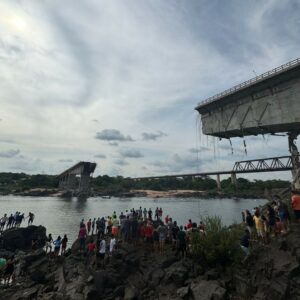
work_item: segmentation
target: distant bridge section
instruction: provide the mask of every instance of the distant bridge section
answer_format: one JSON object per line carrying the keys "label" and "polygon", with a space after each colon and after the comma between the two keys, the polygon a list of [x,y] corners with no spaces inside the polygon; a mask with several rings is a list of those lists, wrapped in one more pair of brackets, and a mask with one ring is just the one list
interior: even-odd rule
{"label": "distant bridge section", "polygon": [[95,171],[96,165],[96,163],[87,162],[81,161],[70,168],[66,170],[56,177],[60,178],[59,179],[59,188],[64,190],[71,191],[74,193],[79,194],[88,194],[89,192],[89,185],[91,174]]}
{"label": "distant bridge section", "polygon": [[231,175],[231,179],[232,183],[236,185],[237,181],[236,174],[249,173],[271,172],[280,171],[290,171],[293,167],[292,160],[292,156],[282,156],[280,157],[275,157],[260,159],[252,160],[248,160],[235,162],[233,169],[229,171],[204,172],[198,173],[182,174],[172,175],[156,176],[135,178],[133,179],[137,181],[142,180],[155,180],[165,178],[174,178],[179,179],[192,178],[192,179],[196,178],[217,175],[217,185],[220,190],[221,184],[220,175]]}
{"label": "distant bridge section", "polygon": [[199,103],[195,109],[201,114],[202,126],[202,130],[204,134],[210,135],[222,138],[242,137],[242,136],[284,132],[300,132],[300,58],[299,58],[258,76],[207,99]]}

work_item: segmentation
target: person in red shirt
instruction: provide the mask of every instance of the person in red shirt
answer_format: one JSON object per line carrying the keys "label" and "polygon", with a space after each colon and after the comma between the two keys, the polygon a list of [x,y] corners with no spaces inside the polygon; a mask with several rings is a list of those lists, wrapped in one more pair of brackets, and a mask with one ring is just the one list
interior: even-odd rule
{"label": "person in red shirt", "polygon": [[87,246],[87,263],[90,263],[91,258],[95,255],[96,245],[96,244],[93,239],[91,239]]}
{"label": "person in red shirt", "polygon": [[87,223],[87,233],[90,234],[92,221],[91,220],[90,218],[89,221]]}
{"label": "person in red shirt", "polygon": [[139,236],[139,239],[142,241],[144,241],[145,235],[145,227],[144,223],[141,223],[139,226],[138,232]]}
{"label": "person in red shirt", "polygon": [[147,225],[145,228],[145,233],[146,241],[147,243],[152,244],[153,238],[153,227],[149,221]]}
{"label": "person in red shirt", "polygon": [[192,222],[190,218],[189,221],[187,225],[188,226],[186,226],[188,231],[192,229],[193,225],[192,226]]}
{"label": "person in red shirt", "polygon": [[292,207],[294,211],[295,216],[298,222],[300,222],[300,192],[294,190],[293,192],[292,190]]}
{"label": "person in red shirt", "polygon": [[169,217],[170,216],[166,215],[165,220],[165,224],[168,225],[169,221]]}

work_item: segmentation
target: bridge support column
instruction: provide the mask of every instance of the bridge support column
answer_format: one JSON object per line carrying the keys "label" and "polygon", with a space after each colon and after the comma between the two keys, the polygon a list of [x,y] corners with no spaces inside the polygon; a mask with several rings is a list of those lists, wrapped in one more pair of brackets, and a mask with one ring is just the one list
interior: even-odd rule
{"label": "bridge support column", "polygon": [[231,182],[236,188],[237,186],[237,182],[236,173],[231,173]]}
{"label": "bridge support column", "polygon": [[217,181],[217,186],[218,190],[221,190],[221,185],[220,174],[217,174],[216,183]]}
{"label": "bridge support column", "polygon": [[292,188],[299,189],[300,189],[300,170],[299,153],[298,149],[296,145],[296,140],[299,134],[298,132],[292,132],[288,133],[288,138],[289,150],[291,154],[292,166],[293,167],[292,172],[293,181],[292,184]]}

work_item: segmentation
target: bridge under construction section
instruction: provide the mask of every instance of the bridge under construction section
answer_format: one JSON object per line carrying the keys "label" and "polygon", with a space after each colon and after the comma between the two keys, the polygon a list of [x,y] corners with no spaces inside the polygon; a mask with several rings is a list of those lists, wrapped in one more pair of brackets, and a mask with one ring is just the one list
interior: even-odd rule
{"label": "bridge under construction section", "polygon": [[72,195],[76,194],[77,195],[89,195],[90,189],[90,178],[94,171],[96,167],[96,163],[87,162],[81,161],[63,172],[57,176],[59,180],[59,188],[63,190],[71,192]]}
{"label": "bridge under construction section", "polygon": [[299,153],[296,144],[296,140],[300,132],[300,60],[299,58],[267,72],[200,102],[196,108],[201,116],[202,126],[202,130],[204,134],[227,139],[252,135],[267,134],[286,133],[288,137],[288,146],[291,156],[291,162],[294,188],[300,189],[300,172]]}

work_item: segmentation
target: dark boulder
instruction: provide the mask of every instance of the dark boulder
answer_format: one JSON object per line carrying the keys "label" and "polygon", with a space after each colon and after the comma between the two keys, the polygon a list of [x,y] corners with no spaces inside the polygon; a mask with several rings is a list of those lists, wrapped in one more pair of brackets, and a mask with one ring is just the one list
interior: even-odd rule
{"label": "dark boulder", "polygon": [[37,248],[41,248],[45,245],[46,237],[46,228],[42,226],[36,226],[32,225],[27,227],[21,228],[14,228],[4,231],[2,237],[2,248],[6,250],[12,251],[19,250],[29,250],[32,246],[32,241],[35,240],[37,241],[36,246]]}

